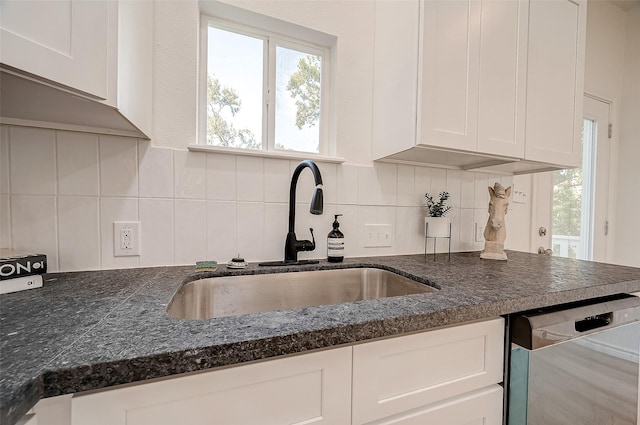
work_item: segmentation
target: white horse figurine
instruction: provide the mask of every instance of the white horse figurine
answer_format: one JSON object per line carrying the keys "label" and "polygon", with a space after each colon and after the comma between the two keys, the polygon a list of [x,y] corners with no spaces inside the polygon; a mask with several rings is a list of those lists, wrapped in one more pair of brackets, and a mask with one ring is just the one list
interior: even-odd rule
{"label": "white horse figurine", "polygon": [[480,253],[480,258],[486,259],[503,260],[507,260],[507,256],[504,250],[504,242],[506,238],[505,216],[509,205],[509,197],[511,193],[511,187],[505,189],[500,183],[496,182],[493,187],[488,187],[490,196],[489,209],[488,207],[489,217],[484,231],[485,245],[484,250]]}

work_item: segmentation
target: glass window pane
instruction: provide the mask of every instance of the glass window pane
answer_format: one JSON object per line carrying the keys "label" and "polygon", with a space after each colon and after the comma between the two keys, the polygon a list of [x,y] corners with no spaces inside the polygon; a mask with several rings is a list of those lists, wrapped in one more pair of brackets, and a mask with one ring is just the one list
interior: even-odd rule
{"label": "glass window pane", "polygon": [[588,191],[586,187],[590,177],[591,169],[590,165],[591,151],[594,142],[595,122],[584,118],[582,139],[583,151],[583,162],[582,167],[555,171],[554,176],[552,216],[553,214],[552,235],[553,254],[557,256],[582,259],[588,259],[589,253],[589,237],[588,232],[590,211],[591,207]]}
{"label": "glass window pane", "polygon": [[276,86],[275,95],[276,99],[275,120],[275,149],[319,153],[320,128],[321,74],[322,58],[319,56],[279,46],[276,49]]}
{"label": "glass window pane", "polygon": [[207,106],[207,144],[219,146],[258,149],[262,149],[263,95],[263,40],[215,28],[209,27],[208,31]]}

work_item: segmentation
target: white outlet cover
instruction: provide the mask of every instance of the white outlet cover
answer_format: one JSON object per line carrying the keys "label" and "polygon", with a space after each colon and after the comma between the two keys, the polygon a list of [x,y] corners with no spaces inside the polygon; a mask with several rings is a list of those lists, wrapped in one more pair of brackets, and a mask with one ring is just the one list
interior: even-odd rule
{"label": "white outlet cover", "polygon": [[114,221],[113,243],[114,247],[114,257],[129,256],[140,256],[140,221]]}

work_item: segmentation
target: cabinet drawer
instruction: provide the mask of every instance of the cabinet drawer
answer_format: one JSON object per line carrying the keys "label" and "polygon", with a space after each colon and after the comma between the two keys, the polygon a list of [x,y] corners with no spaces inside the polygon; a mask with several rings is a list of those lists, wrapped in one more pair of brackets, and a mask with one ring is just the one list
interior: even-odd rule
{"label": "cabinet drawer", "polygon": [[502,318],[489,320],[359,345],[354,347],[353,375],[353,424],[362,424],[440,401],[501,382],[503,371],[504,322]]}
{"label": "cabinet drawer", "polygon": [[350,417],[351,373],[351,347],[337,349],[274,360],[144,384],[75,397],[72,401],[72,425],[154,425],[267,424],[339,424],[348,423]]}
{"label": "cabinet drawer", "polygon": [[493,386],[463,395],[455,398],[417,409],[411,412],[374,422],[378,425],[418,425],[431,424],[464,425],[478,424],[487,425],[502,425],[503,389],[498,384]]}

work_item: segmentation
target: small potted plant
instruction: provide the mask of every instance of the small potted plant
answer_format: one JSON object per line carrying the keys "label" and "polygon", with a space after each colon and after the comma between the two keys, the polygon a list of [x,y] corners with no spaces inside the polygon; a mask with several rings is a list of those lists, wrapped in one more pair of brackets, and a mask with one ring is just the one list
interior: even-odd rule
{"label": "small potted plant", "polygon": [[450,237],[450,221],[446,216],[453,206],[445,205],[450,196],[449,192],[445,191],[439,192],[437,202],[429,193],[425,193],[424,202],[427,214],[425,218],[425,226],[428,237]]}

